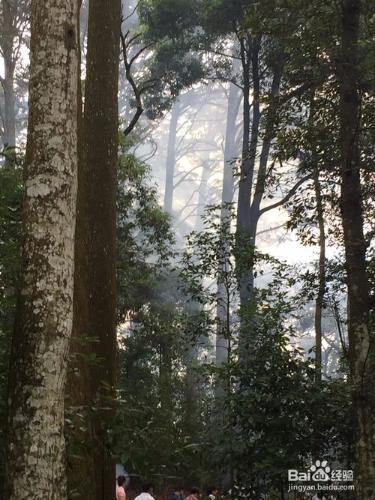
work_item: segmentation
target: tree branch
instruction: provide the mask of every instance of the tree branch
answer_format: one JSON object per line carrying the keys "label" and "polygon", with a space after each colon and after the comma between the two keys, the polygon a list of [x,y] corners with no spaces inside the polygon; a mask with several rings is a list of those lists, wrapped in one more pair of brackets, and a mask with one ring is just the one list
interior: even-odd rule
{"label": "tree branch", "polygon": [[126,43],[126,36],[121,33],[120,37],[121,37],[122,50],[123,54],[126,78],[130,85],[133,91],[136,102],[136,111],[128,126],[127,126],[123,132],[125,136],[128,136],[135,127],[140,118],[144,111],[142,99],[141,95],[144,89],[139,89],[136,84],[131,72],[131,68],[133,61],[134,63],[135,58],[133,57],[130,63],[128,62],[127,51],[128,46]]}
{"label": "tree branch", "polygon": [[299,188],[302,185],[308,180],[311,179],[312,175],[308,174],[299,180],[292,188],[288,193],[286,196],[285,196],[279,201],[263,208],[259,211],[260,216],[267,212],[279,207],[282,206],[289,201]]}
{"label": "tree branch", "polygon": [[122,21],[123,22],[124,22],[134,15],[134,14],[137,10],[140,4],[140,1],[138,1],[136,5],[130,14],[125,17]]}

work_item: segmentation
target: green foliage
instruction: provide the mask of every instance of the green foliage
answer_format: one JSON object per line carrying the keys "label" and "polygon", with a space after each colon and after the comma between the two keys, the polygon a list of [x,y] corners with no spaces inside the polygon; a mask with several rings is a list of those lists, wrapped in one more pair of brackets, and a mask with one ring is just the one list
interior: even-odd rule
{"label": "green foliage", "polygon": [[140,25],[131,36],[133,40],[137,40],[138,45],[148,48],[148,54],[142,66],[137,72],[137,85],[142,90],[144,106],[147,116],[151,119],[158,119],[172,106],[174,99],[186,89],[190,88],[197,82],[201,81],[204,76],[202,56],[192,50],[193,31],[197,21],[197,13],[194,2],[183,0],[174,1],[142,0],[138,5],[138,12],[140,20]]}
{"label": "green foliage", "polygon": [[[349,388],[344,380],[326,381],[316,385],[313,365],[301,346],[297,322],[293,321],[301,305],[293,291],[297,278],[290,267],[266,255],[255,252],[256,286],[251,304],[240,309],[235,288],[237,281],[233,253],[248,253],[244,247],[236,248],[236,239],[230,231],[230,218],[221,225],[213,207],[205,221],[207,230],[190,236],[184,258],[183,276],[188,283],[188,289],[204,306],[211,309],[219,299],[213,280],[228,284],[226,297],[231,318],[227,333],[231,354],[226,365],[205,364],[206,369],[212,378],[214,388],[221,388],[212,404],[208,429],[210,454],[209,467],[220,477],[226,474],[234,481],[254,491],[252,498],[259,498],[261,494],[279,491],[287,485],[286,469],[302,467],[318,456],[347,461],[351,459],[351,425]],[[213,336],[223,318],[217,316],[211,324],[206,323],[205,328],[210,328]],[[223,266],[223,257],[227,265]]]}
{"label": "green foliage", "polygon": [[9,357],[11,344],[11,340],[14,324],[14,315],[19,273],[21,233],[21,205],[23,188],[21,163],[22,157],[14,155],[14,151],[3,151],[4,162],[0,166],[0,451],[0,477],[3,469],[4,434],[6,417],[6,399]]}
{"label": "green foliage", "polygon": [[124,144],[120,158],[118,177],[118,196],[117,200],[118,216],[117,228],[118,240],[117,276],[118,286],[118,313],[120,322],[129,313],[136,311],[156,293],[158,274],[157,270],[162,271],[164,265],[173,254],[173,236],[168,215],[163,212],[158,204],[157,191],[155,186],[151,184],[149,166],[139,160],[129,152],[129,144]]}
{"label": "green foliage", "polygon": [[178,290],[178,276],[170,271],[159,277],[155,294],[132,318],[131,322],[123,325],[119,353],[119,401],[117,418],[115,424],[117,454],[130,472],[138,479],[152,479],[159,488],[176,483],[202,480],[202,475],[200,455],[204,446],[204,423],[201,411],[204,407],[200,399],[204,399],[206,392],[198,389],[205,383],[201,378],[197,378],[191,363],[192,350],[196,340],[191,338],[192,333],[191,328],[192,322],[188,320],[184,298]]}
{"label": "green foliage", "polygon": [[[352,430],[349,386],[345,378],[347,358],[342,357],[342,372],[333,380],[316,381],[311,358],[302,348],[303,320],[307,324],[311,318],[300,318],[317,294],[317,274],[314,267],[300,274],[236,236],[232,230],[234,214],[223,220],[214,206],[209,208],[204,219],[204,231],[190,233],[178,266],[174,264],[173,235],[169,218],[159,207],[156,188],[151,184],[149,167],[132,154],[133,141],[121,136],[121,148],[117,205],[118,209],[118,320],[120,331],[118,409],[113,427],[114,453],[138,479],[153,478],[160,487],[177,482],[221,482],[223,487],[238,485],[245,487],[250,497],[258,499],[265,494],[281,499],[285,486],[287,469],[308,466],[313,458],[352,462]],[[288,0],[141,0],[139,4],[140,30],[131,34],[133,55],[139,41],[147,51],[138,74],[148,117],[159,118],[171,105],[174,98],[198,82],[209,79],[230,80],[241,86],[248,79],[250,96],[254,82],[253,48],[259,43],[259,89],[262,114],[259,139],[272,136],[271,153],[265,188],[269,199],[279,195],[281,187],[292,185],[291,177],[319,172],[329,242],[342,243],[338,182],[339,156],[339,94],[337,76],[340,68],[340,2]],[[10,154],[0,169],[0,391],[4,396],[19,262],[22,181],[19,166]],[[375,15],[373,2],[363,0],[359,70],[363,119],[359,127],[366,233],[369,244],[375,233],[374,186],[374,107]],[[304,245],[318,244],[316,192],[310,182],[288,201],[289,227]],[[331,306],[340,313],[345,292],[345,262],[341,255],[327,262],[326,307]],[[249,304],[239,307],[238,277],[249,270],[254,271],[255,289]],[[213,361],[213,340],[219,332],[229,344],[226,364]],[[271,79],[281,62],[283,72],[278,96],[271,96]],[[369,245],[368,266],[372,290],[375,282],[374,247]],[[271,129],[266,131],[267,108],[275,97],[277,106]],[[0,417],[3,421],[5,398],[0,396]],[[85,363],[99,362],[88,352]]]}

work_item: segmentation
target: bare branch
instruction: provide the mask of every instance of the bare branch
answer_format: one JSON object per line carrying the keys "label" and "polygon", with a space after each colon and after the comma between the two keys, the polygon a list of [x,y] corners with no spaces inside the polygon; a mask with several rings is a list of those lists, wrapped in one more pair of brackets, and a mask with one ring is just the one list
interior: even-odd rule
{"label": "bare branch", "polygon": [[182,183],[190,176],[192,172],[202,167],[200,166],[202,165],[198,165],[190,170],[180,177],[180,178],[173,186],[174,190],[175,189]]}
{"label": "bare branch", "polygon": [[141,49],[130,59],[129,64],[131,67],[132,65],[135,61],[142,53],[153,45],[154,45],[154,42],[150,42],[150,43],[141,48]]}
{"label": "bare branch", "polygon": [[282,224],[262,230],[258,232],[257,231],[257,236],[260,236],[268,233],[271,232],[275,231],[284,227],[285,226],[285,222],[284,224]]}
{"label": "bare branch", "polygon": [[[136,40],[141,37],[142,34],[141,33],[137,33],[137,34],[130,38],[126,43],[126,48],[129,48],[132,43]],[[124,38],[126,39],[129,34],[129,30]]]}
{"label": "bare branch", "polygon": [[130,17],[132,17],[137,10],[141,2],[139,0],[136,5],[132,11],[129,15],[122,19],[122,23],[123,22],[127,21]]}
{"label": "bare branch", "polygon": [[279,207],[282,206],[288,202],[297,191],[301,185],[303,185],[307,180],[311,179],[311,174],[308,174],[299,180],[292,188],[288,193],[286,196],[285,196],[279,201],[263,208],[259,211],[260,216],[267,212]]}
{"label": "bare branch", "polygon": [[133,91],[136,102],[136,111],[128,126],[124,129],[124,135],[127,136],[129,135],[136,125],[144,111],[142,99],[142,90],[138,88],[132,75],[131,70],[131,63],[128,62],[127,53],[126,35],[121,34],[121,39],[126,78],[130,85]]}

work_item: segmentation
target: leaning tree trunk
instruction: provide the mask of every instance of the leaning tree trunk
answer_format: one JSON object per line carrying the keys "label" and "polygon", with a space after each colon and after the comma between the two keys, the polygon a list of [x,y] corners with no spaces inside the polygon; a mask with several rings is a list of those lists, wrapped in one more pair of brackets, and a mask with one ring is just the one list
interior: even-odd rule
{"label": "leaning tree trunk", "polygon": [[375,499],[375,379],[374,340],[371,330],[369,304],[369,282],[366,265],[366,245],[364,235],[364,228],[360,166],[359,134],[361,114],[358,67],[359,26],[361,10],[361,0],[344,0],[342,4],[342,29],[341,64],[338,72],[340,95],[340,140],[341,162],[340,168],[341,182],[341,211],[344,235],[346,261],[348,296],[348,318],[349,358],[353,391],[353,404],[355,421],[356,465],[356,496],[362,500]]}
{"label": "leaning tree trunk", "polygon": [[[70,385],[70,396],[74,405],[96,409],[86,418],[87,454],[83,454],[82,461],[92,461],[93,470],[91,479],[96,500],[112,498],[114,491],[114,464],[110,455],[108,436],[113,404],[116,369],[116,209],[118,142],[118,86],[121,6],[119,0],[90,0],[89,11],[84,115],[82,137],[82,158],[80,164],[78,195],[78,214],[76,240],[77,249],[76,260],[77,270],[82,279],[75,282],[75,303],[74,334],[77,341],[73,349],[80,356],[91,352],[95,357],[95,362],[84,366],[81,362],[78,367],[82,390],[74,392],[74,383]],[[84,498],[87,493],[81,480],[78,490],[79,497]],[[72,468],[71,484],[77,483],[78,471]]]}
{"label": "leaning tree trunk", "polygon": [[22,284],[17,309],[17,319],[11,357],[11,372],[9,386],[9,415],[7,469],[7,499],[29,498],[37,500],[66,498],[65,461],[63,428],[64,418],[64,387],[73,313],[74,242],[77,150],[77,0],[33,0],[31,16],[31,55],[29,108],[30,112],[25,170],[24,235],[22,266]]}

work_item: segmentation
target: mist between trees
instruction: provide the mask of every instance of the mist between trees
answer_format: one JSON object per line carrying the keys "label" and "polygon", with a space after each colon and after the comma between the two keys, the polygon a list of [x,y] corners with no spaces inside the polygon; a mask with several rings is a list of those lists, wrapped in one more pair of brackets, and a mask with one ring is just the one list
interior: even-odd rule
{"label": "mist between trees", "polygon": [[354,470],[354,491],[343,487],[336,499],[375,500],[374,216],[375,6],[371,0],[312,1],[292,0],[101,0],[0,0],[0,482],[4,499],[107,499],[115,497],[115,463],[122,463],[130,476],[130,499],[146,480],[154,484],[156,498],[164,498],[176,487],[217,485],[223,497],[277,500],[311,498],[300,489],[289,490],[288,469],[303,471],[325,460],[333,470]]}

